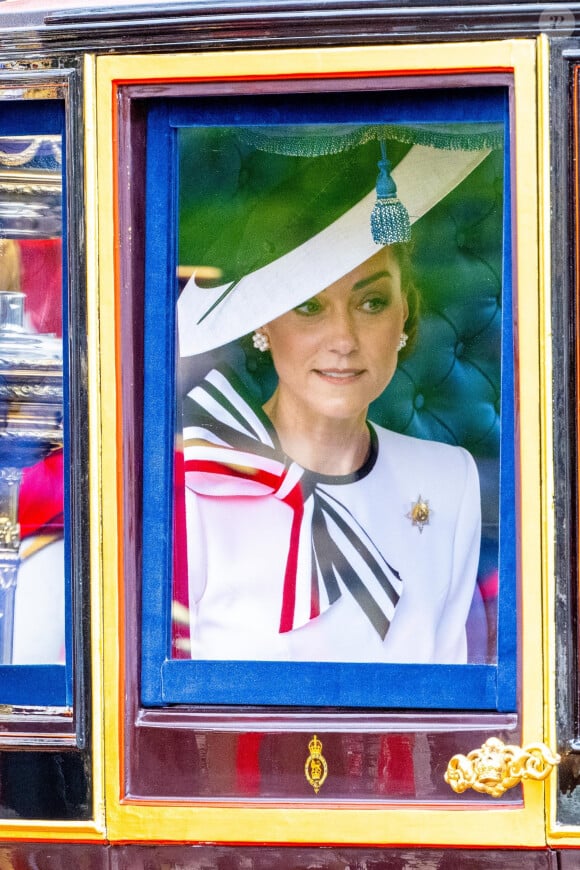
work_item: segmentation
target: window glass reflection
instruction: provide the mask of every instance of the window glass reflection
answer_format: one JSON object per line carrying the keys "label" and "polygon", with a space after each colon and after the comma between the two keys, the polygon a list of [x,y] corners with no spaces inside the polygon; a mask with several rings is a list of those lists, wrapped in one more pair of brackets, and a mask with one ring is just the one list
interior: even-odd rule
{"label": "window glass reflection", "polygon": [[58,135],[0,137],[0,603],[3,618],[0,622],[0,656],[3,664],[51,664],[65,661],[65,603],[63,519],[62,324],[62,137]]}

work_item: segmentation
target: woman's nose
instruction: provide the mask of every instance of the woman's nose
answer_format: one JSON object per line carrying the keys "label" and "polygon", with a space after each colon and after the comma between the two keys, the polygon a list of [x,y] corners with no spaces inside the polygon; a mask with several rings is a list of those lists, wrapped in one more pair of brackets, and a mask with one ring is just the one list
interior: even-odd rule
{"label": "woman's nose", "polygon": [[358,337],[355,323],[352,314],[347,311],[339,311],[334,313],[331,319],[329,334],[329,349],[341,355],[347,355],[358,349]]}

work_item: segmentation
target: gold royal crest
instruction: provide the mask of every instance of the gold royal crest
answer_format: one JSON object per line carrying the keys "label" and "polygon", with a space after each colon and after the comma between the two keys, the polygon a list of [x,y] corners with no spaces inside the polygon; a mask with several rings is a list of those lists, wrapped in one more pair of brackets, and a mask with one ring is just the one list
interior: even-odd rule
{"label": "gold royal crest", "polygon": [[308,745],[310,753],[305,763],[305,775],[307,782],[311,785],[317,795],[327,777],[328,771],[327,763],[322,753],[322,743],[316,735],[314,735]]}

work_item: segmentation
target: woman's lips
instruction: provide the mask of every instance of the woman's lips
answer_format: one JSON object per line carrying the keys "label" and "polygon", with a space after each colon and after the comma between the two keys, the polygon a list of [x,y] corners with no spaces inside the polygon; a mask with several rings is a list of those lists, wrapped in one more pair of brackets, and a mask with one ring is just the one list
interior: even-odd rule
{"label": "woman's lips", "polygon": [[363,374],[364,370],[350,370],[328,369],[326,370],[315,370],[315,373],[320,377],[326,380],[336,383],[347,383],[356,380]]}

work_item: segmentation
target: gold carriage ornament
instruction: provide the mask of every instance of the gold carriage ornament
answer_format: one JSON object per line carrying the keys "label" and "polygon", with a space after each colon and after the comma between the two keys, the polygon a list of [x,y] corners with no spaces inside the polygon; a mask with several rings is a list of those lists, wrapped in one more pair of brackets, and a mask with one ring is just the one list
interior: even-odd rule
{"label": "gold carriage ornament", "polygon": [[314,791],[317,795],[328,775],[328,768],[327,763],[322,753],[322,743],[316,735],[314,735],[308,745],[310,753],[305,763],[305,775],[307,782],[311,785]]}
{"label": "gold carriage ornament", "polygon": [[449,762],[444,779],[456,793],[462,793],[470,788],[493,797],[500,797],[509,789],[525,780],[545,780],[552,770],[560,761],[560,756],[554,753],[542,743],[535,743],[522,747],[504,744],[499,738],[491,737],[479,748],[470,752],[467,756],[459,754],[453,756]]}

